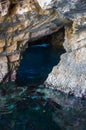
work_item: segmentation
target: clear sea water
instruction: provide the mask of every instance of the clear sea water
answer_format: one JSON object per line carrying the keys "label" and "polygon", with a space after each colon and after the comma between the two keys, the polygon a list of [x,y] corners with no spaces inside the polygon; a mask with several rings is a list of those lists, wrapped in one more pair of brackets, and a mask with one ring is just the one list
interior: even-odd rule
{"label": "clear sea water", "polygon": [[[74,130],[85,130],[85,125],[86,119],[85,121],[86,114],[85,110],[86,104],[85,105],[86,102],[82,101],[82,102],[76,99],[73,99],[75,108],[73,110],[72,103],[70,108],[67,103],[71,101],[71,100],[67,101],[67,97],[63,96],[58,92],[55,90],[45,88],[43,84],[46,79],[48,75],[52,70],[53,67],[58,64],[58,63],[60,59],[60,55],[66,51],[62,50],[56,50],[54,49],[49,45],[45,43],[41,43],[43,44],[33,45],[29,46],[26,50],[23,55],[23,59],[21,61],[17,76],[17,84],[13,83],[15,82],[10,82],[4,85],[0,86],[0,126],[0,130]],[[80,105],[79,109],[77,104],[81,104]],[[76,108],[78,109],[76,111],[75,107]],[[59,105],[62,104],[63,106]]]}

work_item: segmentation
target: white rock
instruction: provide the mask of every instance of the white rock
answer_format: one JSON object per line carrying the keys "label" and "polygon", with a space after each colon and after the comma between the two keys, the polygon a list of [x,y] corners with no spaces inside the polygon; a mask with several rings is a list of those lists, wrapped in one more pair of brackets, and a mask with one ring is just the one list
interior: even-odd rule
{"label": "white rock", "polygon": [[0,57],[0,83],[3,79],[4,77],[8,72],[8,68],[7,59],[4,55],[3,57]]}
{"label": "white rock", "polygon": [[51,7],[52,0],[37,0],[39,4],[41,7],[41,8],[46,9],[47,7],[47,9]]}

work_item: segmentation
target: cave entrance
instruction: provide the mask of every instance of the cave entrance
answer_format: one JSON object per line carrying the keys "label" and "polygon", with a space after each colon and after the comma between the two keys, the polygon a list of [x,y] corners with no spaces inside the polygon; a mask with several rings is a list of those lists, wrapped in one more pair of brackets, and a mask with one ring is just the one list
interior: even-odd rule
{"label": "cave entrance", "polygon": [[43,84],[43,82],[47,79],[48,75],[52,70],[53,67],[58,64],[60,59],[60,55],[65,52],[64,47],[63,49],[64,34],[64,30],[63,28],[57,32],[53,33],[53,34],[42,38],[38,40],[32,41],[28,43],[29,45],[25,52],[23,54],[23,58],[20,63],[20,65],[17,76],[17,82],[20,86],[21,85],[36,86],[42,84]]}

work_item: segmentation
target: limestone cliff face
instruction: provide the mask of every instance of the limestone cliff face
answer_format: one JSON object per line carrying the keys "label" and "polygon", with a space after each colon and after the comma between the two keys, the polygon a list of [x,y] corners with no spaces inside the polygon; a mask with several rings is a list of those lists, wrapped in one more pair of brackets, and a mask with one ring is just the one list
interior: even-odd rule
{"label": "limestone cliff face", "polygon": [[[50,0],[48,2],[44,1],[44,4],[42,1],[42,8],[44,8],[48,9],[53,7],[56,11],[60,13],[65,17],[73,21],[72,22],[70,25],[66,25],[65,28],[65,39],[64,44],[63,44],[66,51],[66,53],[65,54],[61,56],[61,60],[59,64],[53,68],[52,72],[49,75],[46,81],[46,85],[47,84],[54,87],[55,88],[67,93],[71,93],[78,97],[82,97],[82,96],[86,97],[86,1],[84,0],[52,0],[54,1]],[[41,0],[38,0],[40,4],[41,6]]]}
{"label": "limestone cliff face", "polygon": [[[49,10],[45,10],[41,9],[41,8],[36,0],[0,0],[0,82],[4,80],[4,81],[15,80],[15,77],[16,73],[19,63],[21,56],[22,51],[24,51],[27,46],[27,42],[30,41],[35,40],[52,33],[57,31],[61,28],[63,27],[67,20],[62,16],[52,10],[52,9],[48,11]],[[3,62],[2,60],[3,58]]]}
{"label": "limestone cliff face", "polygon": [[19,63],[21,57],[21,53],[25,48],[27,46],[27,42],[35,40],[52,33],[57,31],[64,26],[65,30],[65,40],[63,44],[66,51],[66,53],[65,54],[61,56],[61,60],[59,64],[55,67],[53,69],[46,81],[47,84],[52,86],[55,87],[60,90],[68,93],[72,93],[79,97],[85,96],[86,94],[86,41],[86,1],[84,0],[1,0],[0,3],[0,82],[7,77],[9,81],[10,80],[14,79],[15,81],[15,76]]}

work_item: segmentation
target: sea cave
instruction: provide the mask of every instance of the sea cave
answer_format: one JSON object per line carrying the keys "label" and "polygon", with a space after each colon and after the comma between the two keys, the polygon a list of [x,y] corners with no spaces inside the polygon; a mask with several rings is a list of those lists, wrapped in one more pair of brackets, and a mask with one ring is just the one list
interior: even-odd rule
{"label": "sea cave", "polygon": [[85,0],[50,0],[0,0],[0,130],[74,130],[86,130],[86,4]]}

